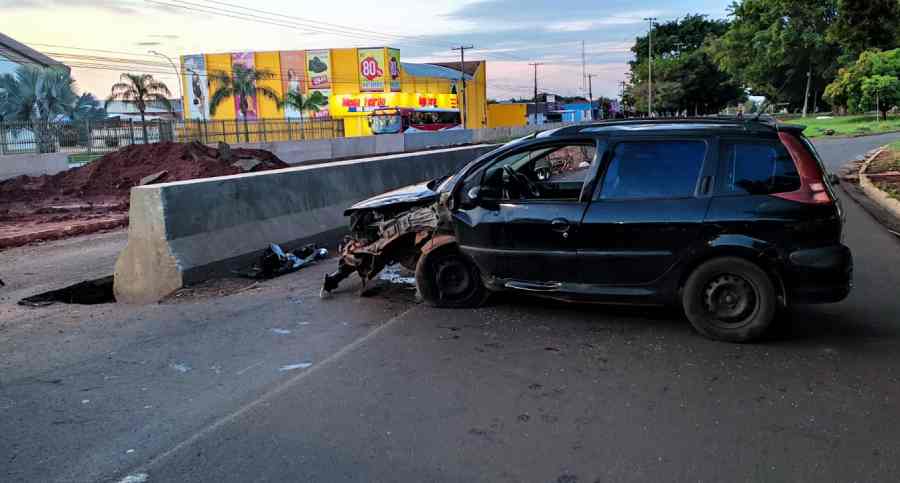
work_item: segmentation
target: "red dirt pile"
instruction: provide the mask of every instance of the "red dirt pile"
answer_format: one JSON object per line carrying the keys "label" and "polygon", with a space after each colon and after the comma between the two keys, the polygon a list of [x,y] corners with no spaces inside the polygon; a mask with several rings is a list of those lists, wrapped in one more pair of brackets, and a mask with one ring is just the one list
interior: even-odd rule
{"label": "red dirt pile", "polygon": [[269,151],[238,148],[232,149],[222,145],[220,150],[201,144],[158,143],[147,145],[134,145],[104,156],[83,167],[72,169],[58,174],[35,177],[23,176],[0,182],[0,249],[26,244],[38,240],[48,240],[126,226],[130,189],[140,184],[142,179],[152,177],[152,183],[186,180],[284,168],[289,166]]}

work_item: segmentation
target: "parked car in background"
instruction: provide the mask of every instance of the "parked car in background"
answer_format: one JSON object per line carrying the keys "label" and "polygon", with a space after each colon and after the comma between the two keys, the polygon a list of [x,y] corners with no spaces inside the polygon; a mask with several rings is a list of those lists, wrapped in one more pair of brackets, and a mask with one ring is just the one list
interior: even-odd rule
{"label": "parked car in background", "polygon": [[388,263],[399,262],[416,271],[417,286],[426,303],[439,307],[470,307],[482,304],[492,291],[514,291],[567,300],[630,304],[680,305],[696,330],[713,339],[741,342],[757,339],[772,324],[778,309],[801,303],[826,303],[842,301],[851,291],[852,255],[842,241],[843,217],[841,205],[812,144],[802,135],[802,127],[778,125],[771,121],[702,118],[689,120],[615,121],[561,128],[519,139],[477,159],[449,177],[387,193],[348,208],[352,235],[343,248],[338,271],[326,277],[323,294],[331,292],[344,277],[356,272],[368,281]]}

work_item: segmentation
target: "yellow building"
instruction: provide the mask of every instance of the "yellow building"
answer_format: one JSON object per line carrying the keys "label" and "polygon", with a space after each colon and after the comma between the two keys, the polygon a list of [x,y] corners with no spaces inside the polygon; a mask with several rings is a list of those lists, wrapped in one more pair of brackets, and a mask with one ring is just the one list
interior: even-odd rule
{"label": "yellow building", "polygon": [[527,104],[521,103],[494,103],[488,105],[488,121],[487,126],[491,128],[502,127],[519,127],[527,125],[528,118],[527,111]]}
{"label": "yellow building", "polygon": [[[219,121],[208,123],[207,128],[228,130],[228,121],[249,121],[265,119],[265,124],[283,122],[292,130],[292,120],[326,118],[343,120],[345,136],[371,135],[368,121],[372,111],[381,107],[411,108],[458,112],[463,105],[461,116],[466,128],[481,128],[489,125],[486,98],[486,63],[482,61],[466,62],[461,73],[459,63],[435,64],[400,63],[400,51],[391,47],[368,48],[251,52],[187,55],[181,57],[185,119]],[[272,78],[258,82],[282,99],[290,92],[302,95],[308,104],[303,112],[289,106],[282,106],[266,96],[258,95],[242,104],[234,96],[227,96],[211,104],[221,86],[217,78],[223,76],[233,79],[239,68],[265,70],[272,74]],[[464,94],[462,87],[462,76],[466,78]]]}

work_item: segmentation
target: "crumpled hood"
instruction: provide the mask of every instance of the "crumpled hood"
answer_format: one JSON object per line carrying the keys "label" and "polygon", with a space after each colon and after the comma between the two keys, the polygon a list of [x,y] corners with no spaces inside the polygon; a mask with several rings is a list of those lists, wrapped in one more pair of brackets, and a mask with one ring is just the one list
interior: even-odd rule
{"label": "crumpled hood", "polygon": [[429,181],[402,188],[378,195],[355,204],[345,210],[344,215],[347,216],[354,212],[362,210],[380,208],[393,205],[411,205],[432,203],[438,199],[438,193],[432,190],[428,187]]}

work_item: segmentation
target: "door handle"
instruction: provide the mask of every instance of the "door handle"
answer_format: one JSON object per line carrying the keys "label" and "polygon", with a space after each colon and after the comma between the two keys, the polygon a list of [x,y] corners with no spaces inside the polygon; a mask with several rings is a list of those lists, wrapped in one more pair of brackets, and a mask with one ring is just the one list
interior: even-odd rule
{"label": "door handle", "polygon": [[569,230],[571,226],[568,220],[562,218],[558,218],[551,221],[551,228],[556,232],[566,234]]}

